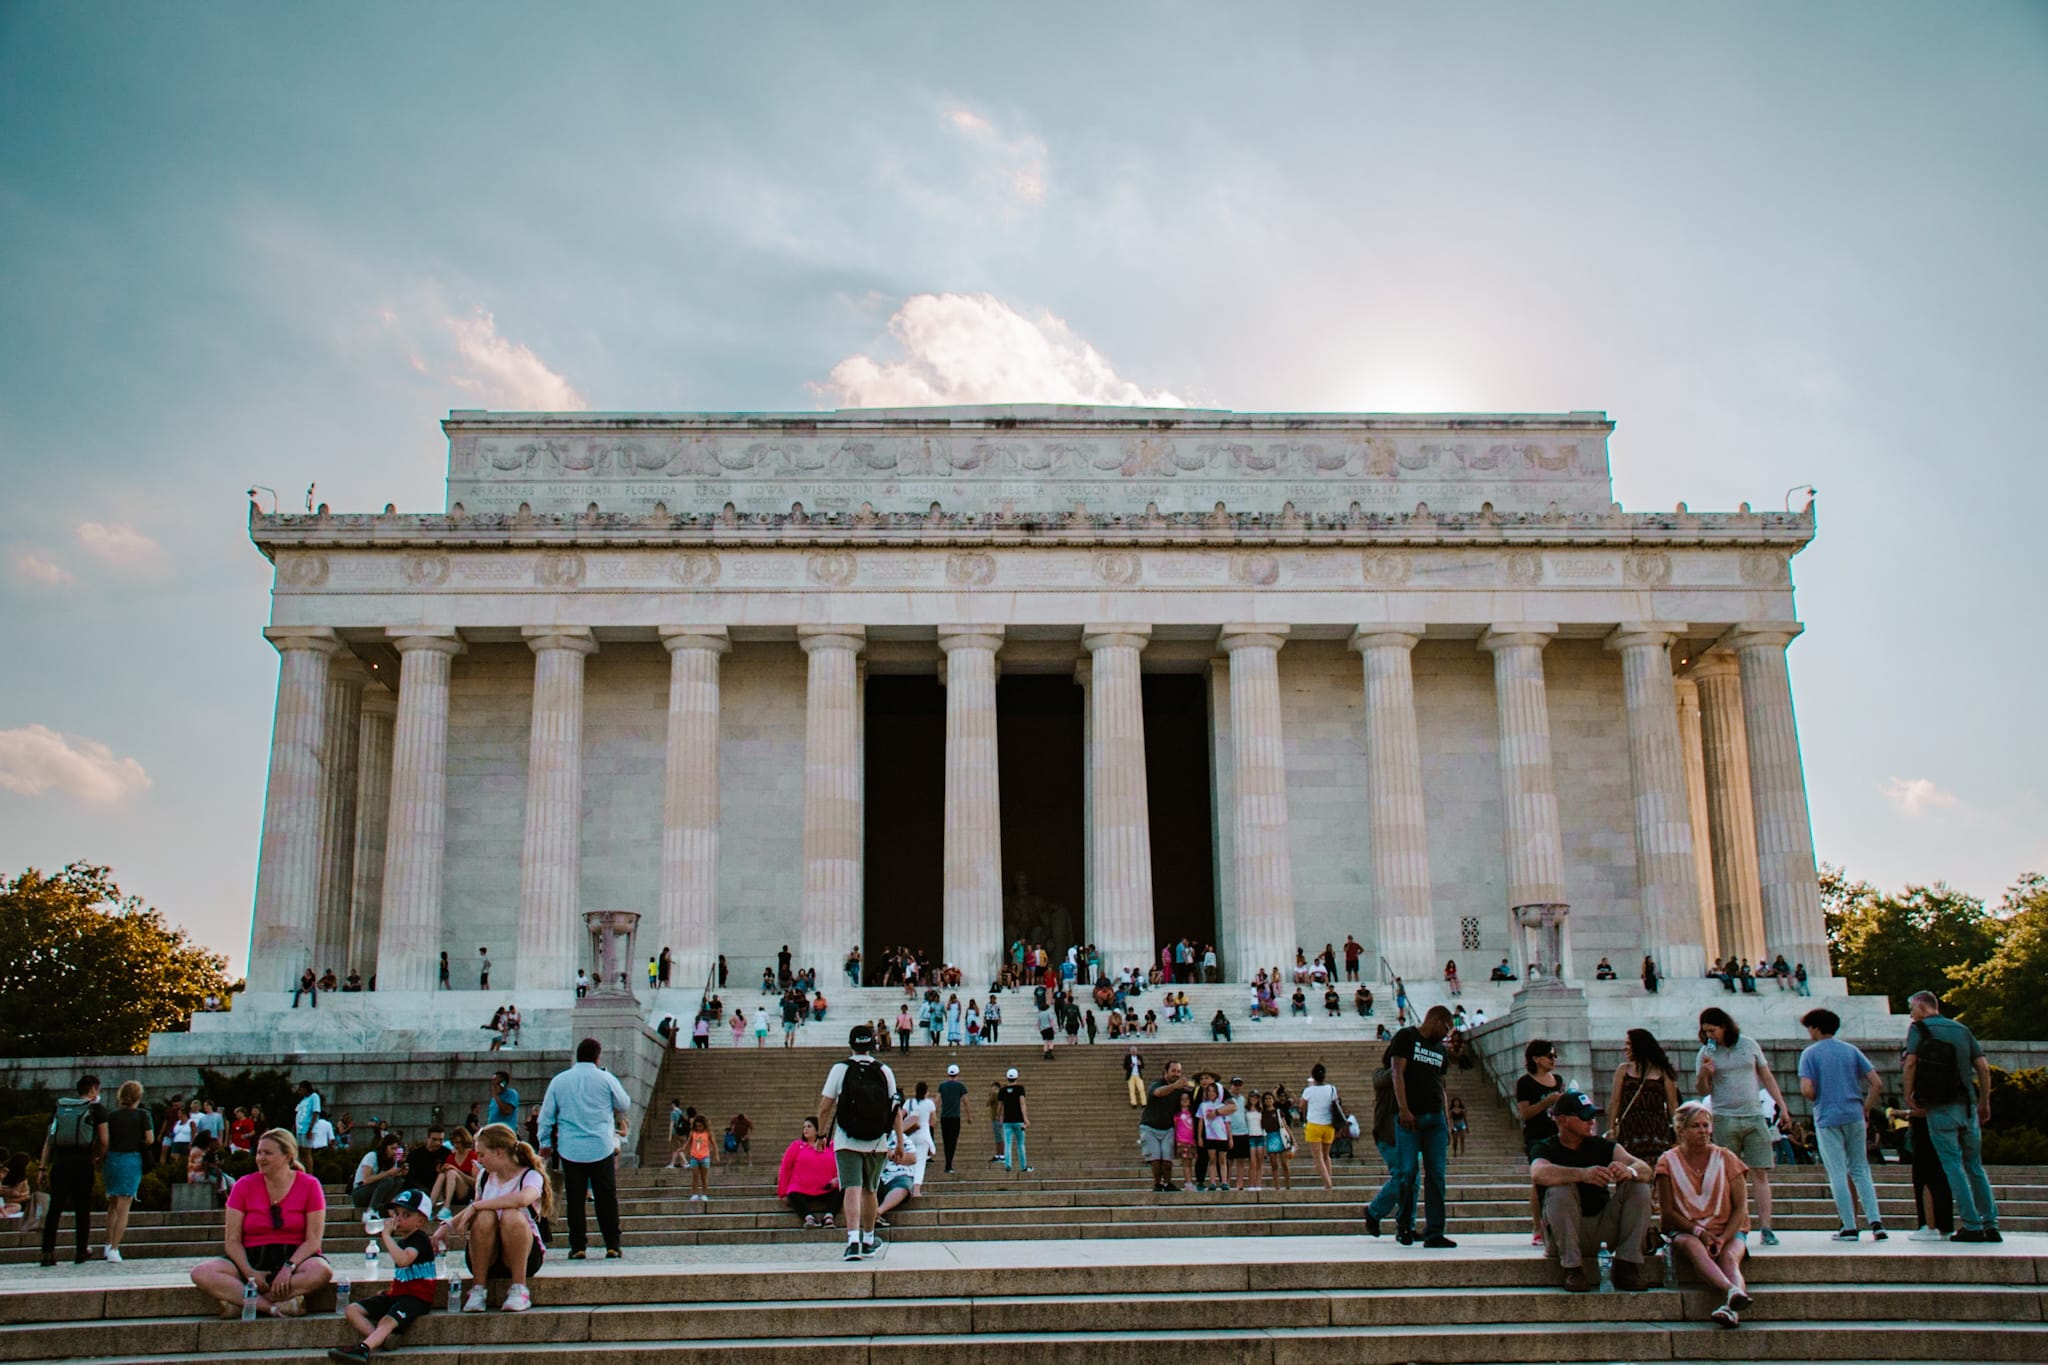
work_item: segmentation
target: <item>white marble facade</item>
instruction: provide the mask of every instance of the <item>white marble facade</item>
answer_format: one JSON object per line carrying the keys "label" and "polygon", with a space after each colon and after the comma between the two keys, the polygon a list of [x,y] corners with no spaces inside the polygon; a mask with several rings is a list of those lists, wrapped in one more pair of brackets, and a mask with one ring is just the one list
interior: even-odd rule
{"label": "white marble facade", "polygon": [[745,981],[785,943],[831,978],[851,941],[892,942],[862,907],[866,767],[862,695],[869,670],[939,672],[946,682],[945,952],[985,976],[1002,940],[995,677],[1013,671],[1068,675],[1087,685],[1086,935],[1120,963],[1153,955],[1152,859],[1179,855],[1147,835],[1138,678],[1150,670],[1207,676],[1217,939],[1232,978],[1352,933],[1395,972],[1425,982],[1455,956],[1469,975],[1543,949],[1514,928],[1550,916],[1573,978],[1607,955],[1627,977],[1651,951],[1669,972],[1694,974],[1714,951],[1783,952],[1819,976],[1827,969],[1786,652],[1797,633],[1789,561],[1814,535],[1813,513],[1631,513],[1612,503],[1604,415],[1391,417],[1011,407],[754,415],[451,414],[448,510],[429,514],[253,514],[252,536],[277,569],[271,629],[282,664],[250,961],[253,988],[283,992],[305,967],[378,975],[380,990],[428,990],[445,950],[456,987],[475,987],[477,948],[490,947],[495,980],[526,995],[565,988],[578,960],[584,909],[640,911],[643,950],[672,949],[678,987],[694,987],[721,952]]}

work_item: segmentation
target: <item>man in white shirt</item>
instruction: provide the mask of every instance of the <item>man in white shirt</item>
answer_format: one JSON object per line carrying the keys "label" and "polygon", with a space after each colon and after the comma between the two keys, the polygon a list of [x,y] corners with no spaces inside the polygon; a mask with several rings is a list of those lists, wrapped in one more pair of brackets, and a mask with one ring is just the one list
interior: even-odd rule
{"label": "man in white shirt", "polygon": [[315,1118],[308,1132],[307,1146],[313,1150],[324,1149],[334,1143],[335,1131],[330,1121],[323,1114]]}
{"label": "man in white shirt", "polygon": [[890,1153],[903,1144],[902,1113],[895,1103],[896,1085],[892,1070],[873,1058],[874,1034],[870,1024],[857,1024],[849,1033],[850,1058],[833,1065],[822,1089],[817,1123],[819,1131],[831,1133],[844,1200],[842,1214],[848,1238],[842,1260],[854,1261],[880,1253],[880,1244],[875,1234],[882,1171]]}

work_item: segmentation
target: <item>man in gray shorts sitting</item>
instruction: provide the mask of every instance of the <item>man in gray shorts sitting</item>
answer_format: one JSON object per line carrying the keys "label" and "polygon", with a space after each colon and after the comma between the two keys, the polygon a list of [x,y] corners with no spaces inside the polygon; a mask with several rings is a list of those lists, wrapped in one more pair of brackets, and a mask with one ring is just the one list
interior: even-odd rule
{"label": "man in gray shorts sitting", "polygon": [[902,1146],[901,1116],[895,1102],[897,1086],[892,1071],[873,1057],[874,1035],[870,1024],[857,1024],[849,1033],[850,1058],[834,1065],[823,1085],[817,1123],[820,1132],[831,1132],[839,1182],[844,1193],[843,1220],[849,1237],[842,1259],[852,1261],[879,1254],[880,1245],[875,1232],[882,1172],[890,1152]]}
{"label": "man in gray shorts sitting", "polygon": [[1142,1159],[1150,1164],[1154,1179],[1153,1192],[1174,1192],[1179,1188],[1173,1183],[1174,1129],[1175,1119],[1180,1107],[1182,1093],[1193,1089],[1193,1084],[1184,1077],[1180,1061],[1168,1062],[1159,1082],[1149,1087],[1139,1126],[1139,1143]]}

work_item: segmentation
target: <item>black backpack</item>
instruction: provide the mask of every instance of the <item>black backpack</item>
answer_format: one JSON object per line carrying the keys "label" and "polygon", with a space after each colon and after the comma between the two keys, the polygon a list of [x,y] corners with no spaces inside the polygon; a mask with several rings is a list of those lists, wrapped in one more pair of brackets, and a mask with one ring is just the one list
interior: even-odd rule
{"label": "black backpack", "polygon": [[1940,1038],[1922,1024],[1915,1024],[1920,1039],[1912,1051],[1915,1059],[1914,1098],[1920,1107],[1964,1103],[1968,1099],[1963,1080],[1959,1059],[1954,1045]]}
{"label": "black backpack", "polygon": [[890,1088],[881,1066],[871,1058],[857,1057],[847,1060],[835,1118],[836,1126],[850,1138],[860,1141],[879,1139],[890,1128],[894,1109]]}

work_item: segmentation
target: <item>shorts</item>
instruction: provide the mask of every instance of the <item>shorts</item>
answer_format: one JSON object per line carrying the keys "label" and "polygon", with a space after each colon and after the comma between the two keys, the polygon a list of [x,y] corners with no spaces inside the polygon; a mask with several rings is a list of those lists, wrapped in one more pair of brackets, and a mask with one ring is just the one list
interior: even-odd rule
{"label": "shorts", "polygon": [[686,1169],[709,1169],[711,1165],[710,1158],[686,1158]]}
{"label": "shorts", "polygon": [[103,1166],[106,1197],[134,1197],[139,1190],[143,1164],[141,1152],[110,1152],[105,1156]]}
{"label": "shorts", "polygon": [[1276,1131],[1265,1134],[1263,1139],[1265,1151],[1269,1154],[1281,1154],[1286,1150],[1284,1137],[1280,1132]]}
{"label": "shorts", "polygon": [[898,1189],[908,1192],[914,1188],[914,1179],[907,1175],[900,1175],[881,1186],[877,1193],[883,1195]]}
{"label": "shorts", "polygon": [[1050,1028],[1040,1029],[1040,1035],[1042,1040],[1047,1043],[1051,1043],[1055,1037],[1055,1030]]}
{"label": "shorts", "polygon": [[412,1321],[430,1312],[433,1306],[430,1301],[409,1295],[395,1295],[388,1292],[375,1295],[358,1303],[373,1324],[387,1317],[395,1320],[393,1335],[404,1334]]}
{"label": "shorts", "polygon": [[1230,1140],[1230,1152],[1232,1157],[1238,1159],[1245,1159],[1249,1157],[1251,1150],[1251,1141],[1248,1134],[1233,1134]]}
{"label": "shorts", "polygon": [[1713,1142],[1732,1151],[1743,1164],[1752,1169],[1772,1169],[1776,1164],[1774,1150],[1775,1130],[1760,1114],[1744,1115],[1724,1115],[1715,1113]]}
{"label": "shorts", "polygon": [[1336,1131],[1334,1125],[1309,1122],[1303,1125],[1303,1139],[1310,1144],[1329,1144],[1335,1141]]}
{"label": "shorts", "polygon": [[[265,1275],[272,1275],[286,1264],[298,1247],[299,1243],[268,1243],[244,1248],[244,1258],[251,1269]],[[319,1252],[301,1262],[317,1259],[326,1262],[326,1257]]]}
{"label": "shorts", "polygon": [[[530,1244],[525,1275],[529,1278],[538,1273],[545,1259],[545,1249],[536,1230],[535,1235]],[[488,1279],[511,1276],[503,1257],[503,1241],[496,1244],[492,1266],[487,1269],[484,1278]]]}
{"label": "shorts", "polygon": [[782,1025],[783,1031],[787,1034],[794,1034],[797,1030],[798,1026],[796,1020],[785,1020]]}
{"label": "shorts", "polygon": [[1185,1160],[1191,1160],[1197,1151],[1194,1143],[1177,1143],[1175,1147],[1175,1155],[1179,1158]]}
{"label": "shorts", "polygon": [[1228,1155],[1231,1150],[1231,1143],[1229,1139],[1204,1139],[1202,1146],[1211,1153]]}
{"label": "shorts", "polygon": [[843,1190],[861,1189],[871,1192],[878,1191],[883,1167],[888,1159],[887,1151],[867,1152],[836,1147],[834,1152],[839,1183]]}
{"label": "shorts", "polygon": [[1170,1130],[1139,1125],[1139,1142],[1142,1160],[1150,1162],[1171,1161],[1174,1148],[1173,1134]]}

